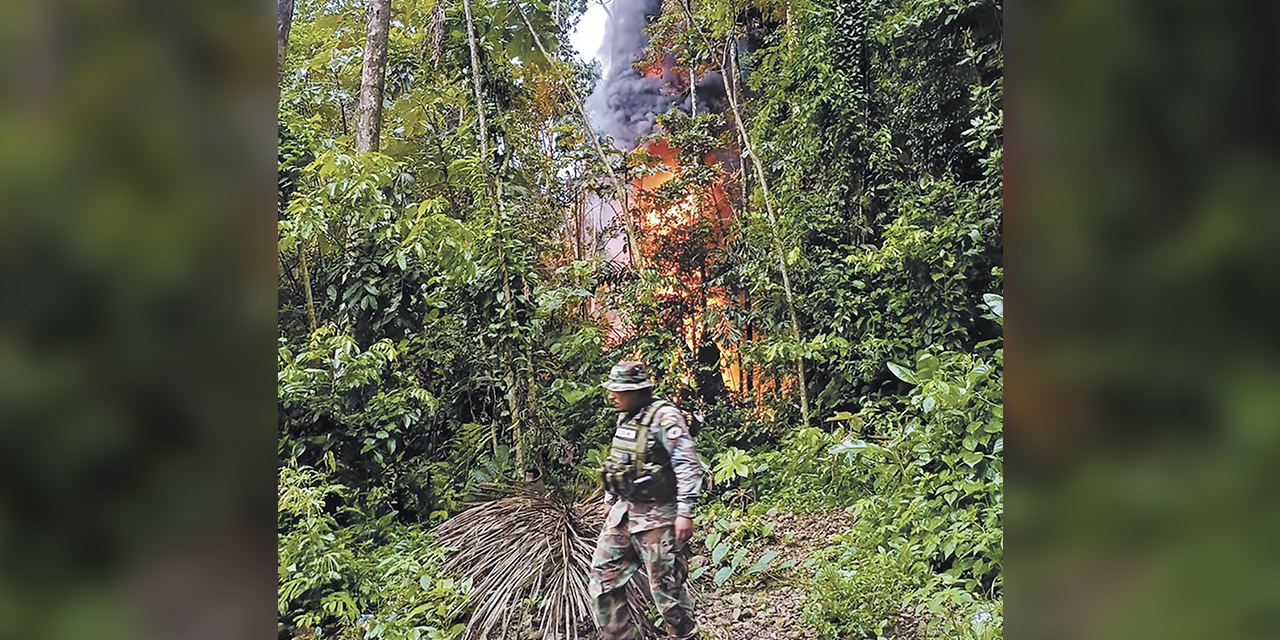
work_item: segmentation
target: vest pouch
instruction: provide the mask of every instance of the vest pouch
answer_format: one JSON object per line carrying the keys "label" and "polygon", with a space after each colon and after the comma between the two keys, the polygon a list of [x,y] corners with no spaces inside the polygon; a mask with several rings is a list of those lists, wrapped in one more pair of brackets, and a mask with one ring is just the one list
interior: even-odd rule
{"label": "vest pouch", "polygon": [[633,499],[640,502],[669,502],[675,499],[676,491],[674,473],[669,465],[657,465],[650,463],[646,463],[641,473],[632,483],[633,487]]}
{"label": "vest pouch", "polygon": [[604,462],[600,471],[600,476],[605,489],[624,499],[630,499],[634,491],[634,481],[637,475],[634,463],[625,463],[611,457]]}

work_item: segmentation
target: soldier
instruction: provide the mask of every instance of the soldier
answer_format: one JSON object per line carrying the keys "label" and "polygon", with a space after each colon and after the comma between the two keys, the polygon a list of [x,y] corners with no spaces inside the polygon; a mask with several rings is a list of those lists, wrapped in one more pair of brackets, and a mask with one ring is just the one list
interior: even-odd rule
{"label": "soldier", "polygon": [[607,381],[601,385],[609,390],[610,401],[620,410],[611,451],[600,473],[605,487],[605,522],[593,557],[588,590],[597,624],[607,640],[635,640],[641,635],[630,619],[626,604],[625,587],[642,561],[648,572],[651,592],[671,639],[685,640],[698,638],[691,599],[684,587],[688,567],[678,553],[692,534],[695,503],[701,489],[702,471],[692,438],[680,411],[666,399],[652,397],[652,387],[642,362],[623,361],[614,366]]}

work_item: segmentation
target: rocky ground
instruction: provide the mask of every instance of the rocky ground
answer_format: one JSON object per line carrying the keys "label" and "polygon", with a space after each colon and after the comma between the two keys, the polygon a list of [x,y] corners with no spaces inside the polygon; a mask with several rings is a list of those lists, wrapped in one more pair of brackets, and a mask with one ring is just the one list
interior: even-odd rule
{"label": "rocky ground", "polygon": [[734,577],[720,587],[716,586],[709,570],[695,582],[698,605],[698,618],[703,637],[707,640],[783,640],[816,638],[817,634],[813,626],[807,623],[803,611],[805,602],[807,577],[812,574],[812,569],[804,564],[817,550],[828,545],[830,536],[845,530],[851,525],[852,516],[841,510],[818,513],[780,513],[772,518],[775,527],[768,541],[761,541],[749,546],[753,559],[770,549],[780,553],[770,566],[777,567],[791,560],[795,561],[794,567],[785,569],[771,569],[755,576]]}

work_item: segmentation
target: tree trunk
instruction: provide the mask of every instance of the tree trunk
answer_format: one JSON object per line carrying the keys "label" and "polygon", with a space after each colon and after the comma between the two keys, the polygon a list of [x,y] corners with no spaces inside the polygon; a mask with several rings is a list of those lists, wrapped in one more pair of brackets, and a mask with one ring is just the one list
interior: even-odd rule
{"label": "tree trunk", "polygon": [[288,37],[291,29],[292,17],[294,9],[294,0],[278,0],[278,77],[282,75],[284,62],[286,57]]}
{"label": "tree trunk", "polygon": [[472,14],[469,0],[463,0],[464,11],[465,15],[470,53],[470,58],[474,81],[473,85],[478,119],[478,133],[481,155],[481,167],[485,174],[489,174],[489,164],[487,142],[487,132],[481,86],[481,80]]}
{"label": "tree trunk", "polygon": [[300,260],[306,298],[310,332],[314,333],[317,328],[317,322],[307,258],[307,251],[309,242],[299,242],[299,250]]}
{"label": "tree trunk", "polygon": [[357,113],[357,136],[356,149],[357,153],[377,151],[379,146],[387,45],[390,17],[390,0],[369,0],[366,43],[364,53],[359,102]]}
{"label": "tree trunk", "polygon": [[[390,17],[390,0],[369,0],[367,11],[367,31],[362,70],[359,101],[357,112],[356,153],[376,152],[379,146],[386,54]],[[344,244],[347,266],[341,280],[341,290],[346,291],[351,272],[355,267],[360,254],[361,241],[357,216],[353,215],[347,226],[347,236]],[[350,311],[344,300],[339,307],[339,320],[354,332]]]}
{"label": "tree trunk", "polygon": [[[469,0],[463,0],[473,78],[473,90],[477,112],[478,138],[480,149],[482,170],[486,178],[493,176],[493,181],[486,180],[486,188],[489,192],[497,232],[499,236],[498,247],[502,281],[503,304],[514,307],[515,303],[511,288],[511,280],[503,234],[505,226],[501,202],[502,195],[501,182],[502,171],[492,172],[490,166],[483,92],[474,24]],[[516,345],[511,335],[503,335],[500,340],[499,357],[502,362],[507,401],[511,419],[511,430],[517,472],[522,478],[527,470],[526,440],[523,421],[521,380],[517,375],[515,360]],[[511,317],[515,317],[515,309],[510,308]]]}

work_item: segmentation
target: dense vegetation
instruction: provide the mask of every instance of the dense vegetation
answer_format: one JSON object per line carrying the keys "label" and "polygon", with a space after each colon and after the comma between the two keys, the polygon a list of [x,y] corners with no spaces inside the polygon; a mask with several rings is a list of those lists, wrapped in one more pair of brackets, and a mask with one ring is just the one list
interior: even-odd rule
{"label": "dense vegetation", "polygon": [[[636,179],[659,171],[659,160],[645,151],[597,153],[576,108],[597,78],[571,55],[564,36],[585,7],[579,3],[393,1],[378,150],[356,153],[355,113],[366,37],[363,3],[298,0],[279,86],[279,620],[282,635],[406,638],[458,638],[468,621],[471,582],[453,572],[433,529],[477,501],[505,495],[527,479],[563,503],[587,498],[613,419],[599,382],[618,358],[639,356],[652,364],[659,392],[706,416],[697,444],[716,475],[694,545],[720,546],[712,521],[729,516],[746,523],[766,510],[850,509],[856,524],[833,539],[809,577],[808,620],[826,638],[883,636],[901,610],[927,611],[930,636],[991,637],[1002,633],[1003,541],[1002,6],[985,0],[870,0],[861,4],[763,0],[671,1],[651,24],[651,60],[670,54],[686,77],[721,73],[733,104],[719,112],[667,113],[655,138],[668,139],[684,171],[651,193]],[[612,194],[618,178],[634,192],[636,233],[644,268],[608,260],[597,237],[583,231],[585,202]],[[727,223],[694,217],[660,231],[642,215],[713,188],[723,188],[733,214]],[[514,596],[535,620],[548,594],[532,590]],[[467,13],[472,14],[478,75],[473,71]]]}

